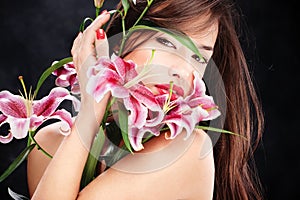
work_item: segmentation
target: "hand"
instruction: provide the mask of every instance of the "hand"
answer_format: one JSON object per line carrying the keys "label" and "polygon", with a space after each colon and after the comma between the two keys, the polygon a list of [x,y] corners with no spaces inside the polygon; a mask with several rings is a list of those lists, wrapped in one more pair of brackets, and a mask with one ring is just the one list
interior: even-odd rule
{"label": "hand", "polygon": [[109,47],[108,46],[108,42],[104,31],[100,28],[110,19],[110,14],[106,11],[105,11],[95,19],[86,29],[83,33],[80,32],[74,41],[71,51],[73,58],[74,65],[78,75],[78,79],[80,87],[81,97],[81,104],[82,110],[87,113],[91,113],[92,109],[97,109],[93,111],[95,111],[96,117],[98,112],[102,113],[106,106],[109,95],[108,94],[104,101],[97,103],[95,102],[93,97],[86,93],[86,87],[88,80],[87,75],[86,75],[88,67],[95,65],[96,61],[97,61],[97,57],[104,56],[108,56]]}

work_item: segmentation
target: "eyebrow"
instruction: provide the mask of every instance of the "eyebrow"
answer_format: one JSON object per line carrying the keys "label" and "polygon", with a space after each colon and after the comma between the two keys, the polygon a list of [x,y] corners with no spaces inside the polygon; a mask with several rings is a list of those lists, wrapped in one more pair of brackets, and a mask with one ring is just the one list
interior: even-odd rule
{"label": "eyebrow", "polygon": [[213,51],[213,47],[211,46],[201,45],[196,46],[200,49],[208,50],[209,51]]}

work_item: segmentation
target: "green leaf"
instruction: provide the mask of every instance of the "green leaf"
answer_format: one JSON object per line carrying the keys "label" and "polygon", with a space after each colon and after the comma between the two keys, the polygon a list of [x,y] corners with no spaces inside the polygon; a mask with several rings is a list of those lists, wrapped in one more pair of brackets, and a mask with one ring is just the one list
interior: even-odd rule
{"label": "green leaf", "polygon": [[195,128],[206,130],[211,131],[217,132],[230,134],[233,135],[239,136],[247,140],[247,138],[243,136],[233,132],[226,130],[212,127],[204,126],[195,126]]}
{"label": "green leaf", "polygon": [[121,131],[122,137],[124,141],[124,143],[128,150],[132,153],[133,153],[128,136],[128,113],[126,109],[122,103],[118,102],[118,107],[119,109],[118,114],[119,120],[119,124]]}
{"label": "green leaf", "polygon": [[128,9],[129,11],[130,5],[128,0],[122,0],[122,4],[124,9],[124,16],[126,16]]}
{"label": "green leaf", "polygon": [[49,76],[56,70],[61,67],[65,64],[66,64],[72,61],[73,59],[72,57],[69,57],[65,58],[57,62],[45,70],[43,74],[40,77],[37,84],[36,88],[34,92],[34,97],[36,97],[39,90],[42,85],[47,78]]}
{"label": "green leaf", "polygon": [[0,182],[1,182],[7,178],[19,165],[23,162],[31,151],[35,146],[37,144],[33,144],[29,146],[24,149],[19,155],[10,165],[0,177]]}
{"label": "green leaf", "polygon": [[87,160],[83,173],[81,183],[81,188],[83,188],[91,182],[94,178],[96,168],[98,160],[98,158],[102,150],[105,140],[105,135],[102,126],[100,126],[99,131],[94,141],[88,157]]}
{"label": "green leaf", "polygon": [[183,33],[176,32],[176,33],[167,29],[154,27],[149,26],[145,25],[136,25],[136,26],[131,28],[129,31],[131,32],[139,30],[143,30],[143,29],[155,31],[161,32],[169,35],[178,41],[183,45],[185,46],[198,56],[201,59],[203,59],[203,57],[200,53],[197,47],[192,40],[188,36],[183,34]]}

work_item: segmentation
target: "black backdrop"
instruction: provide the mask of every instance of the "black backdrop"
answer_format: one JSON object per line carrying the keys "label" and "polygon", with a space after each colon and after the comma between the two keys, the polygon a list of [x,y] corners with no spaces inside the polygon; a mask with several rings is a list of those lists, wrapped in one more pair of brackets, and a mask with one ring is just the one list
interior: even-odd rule
{"label": "black backdrop", "polygon": [[[241,39],[248,61],[251,66],[253,77],[264,108],[266,123],[263,141],[256,153],[257,166],[266,194],[266,199],[300,199],[300,193],[298,188],[300,161],[298,154],[299,130],[300,118],[298,114],[299,100],[297,93],[300,89],[297,81],[299,62],[297,54],[299,45],[299,32],[296,31],[298,22],[296,20],[298,13],[296,3],[291,2],[283,4],[283,2],[267,0],[262,1],[256,0],[249,1],[241,0],[236,2],[241,8],[247,26],[248,41],[242,34]],[[55,60],[70,56],[70,50],[72,42],[78,31],[79,25],[86,16],[94,16],[93,1],[79,0],[75,2],[70,0],[58,1],[45,0],[41,1],[15,1],[1,0],[0,6],[0,90],[7,89],[16,94],[21,87],[18,79],[18,75],[23,75],[27,85],[34,85],[43,71]],[[9,199],[7,192],[7,187],[28,197],[26,182],[26,164],[24,163],[6,180],[0,184],[0,199]],[[8,144],[0,144],[0,174],[26,145],[26,140],[14,140]],[[41,97],[48,92],[54,82],[50,79],[40,92]],[[110,0],[105,3],[105,8],[111,8],[115,1]],[[5,127],[1,129],[1,134],[5,134]]]}

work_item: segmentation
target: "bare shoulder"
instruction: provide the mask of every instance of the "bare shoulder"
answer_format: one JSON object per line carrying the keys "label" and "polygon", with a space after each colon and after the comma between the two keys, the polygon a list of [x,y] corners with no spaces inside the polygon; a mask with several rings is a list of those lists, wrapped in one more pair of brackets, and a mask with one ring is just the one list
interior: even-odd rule
{"label": "bare shoulder", "polygon": [[139,199],[163,199],[212,199],[213,194],[214,176],[214,163],[211,143],[209,137],[201,130],[196,130],[188,140],[184,140],[185,134],[183,133],[177,138],[173,140],[165,140],[164,135],[154,139],[145,144],[145,149],[140,152],[127,156],[98,177],[80,192],[79,199],[132,199],[130,200]]}
{"label": "bare shoulder", "polygon": [[[41,178],[51,159],[42,152],[36,147],[31,151],[31,152],[28,157],[27,164],[27,170],[28,184],[30,196],[32,195],[36,188]],[[42,128],[36,133],[35,138],[35,139],[40,146],[42,148],[48,153],[53,156],[61,143],[64,137],[60,132],[60,128],[61,128],[63,124],[61,122],[57,122],[46,126]]]}

